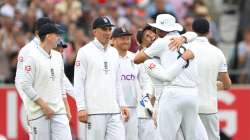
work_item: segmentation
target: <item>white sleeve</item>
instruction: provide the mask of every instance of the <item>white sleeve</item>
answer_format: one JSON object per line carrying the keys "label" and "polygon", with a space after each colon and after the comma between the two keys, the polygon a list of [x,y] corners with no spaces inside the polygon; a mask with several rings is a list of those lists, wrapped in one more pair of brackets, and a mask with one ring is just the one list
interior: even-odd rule
{"label": "white sleeve", "polygon": [[64,98],[67,98],[67,96],[64,84],[64,74],[65,76],[64,67],[63,58],[62,57],[58,57],[61,58],[61,78],[60,76],[61,79],[60,80],[61,84],[60,82],[61,86],[60,87],[62,88],[60,89],[62,94],[63,99]]}
{"label": "white sleeve", "polygon": [[142,90],[142,94],[144,97],[147,93],[148,94],[152,95],[153,93],[152,83],[151,79],[148,74],[147,74],[145,69],[143,65],[144,64],[140,64],[139,71],[138,80],[139,78],[139,84]]}
{"label": "white sleeve", "polygon": [[219,66],[219,72],[228,72],[228,69],[226,59],[222,51],[220,51],[220,56],[221,62]]}
{"label": "white sleeve", "polygon": [[161,38],[159,38],[153,42],[150,46],[151,47],[146,48],[144,51],[144,52],[148,57],[152,58],[156,56],[160,57],[161,53],[163,52],[165,48],[168,48],[168,43],[170,43],[166,41],[164,44],[164,40]]}
{"label": "white sleeve", "polygon": [[86,110],[86,106],[85,89],[86,74],[87,68],[87,64],[86,55],[80,50],[79,49],[77,56],[74,69],[74,91],[76,99],[77,110],[79,111],[82,110]]}
{"label": "white sleeve", "polygon": [[125,100],[124,97],[124,92],[123,92],[121,83],[120,78],[121,73],[120,68],[120,66],[118,66],[116,77],[116,98],[118,103],[120,107],[125,106],[126,106]]}
{"label": "white sleeve", "polygon": [[22,99],[24,98],[23,96],[23,92],[22,88],[21,83],[23,76],[23,64],[24,56],[23,58],[22,54],[20,50],[17,60],[17,66],[15,80],[15,86],[19,94]]}
{"label": "white sleeve", "polygon": [[172,66],[167,68],[168,69],[164,69],[161,65],[150,59],[144,62],[144,65],[147,73],[151,76],[164,82],[170,82],[176,78],[176,76],[178,76],[184,69],[185,64],[186,66],[186,61],[181,58],[177,60]]}
{"label": "white sleeve", "polygon": [[64,87],[64,90],[66,93],[67,94],[73,98],[75,99],[74,89],[73,86],[69,80],[64,73],[63,83]]}
{"label": "white sleeve", "polygon": [[186,42],[190,42],[197,38],[198,35],[194,32],[189,32],[191,31],[187,32],[181,35],[182,37],[183,35],[186,39]]}
{"label": "white sleeve", "polygon": [[35,60],[33,58],[29,57],[27,57],[23,64],[23,76],[21,84],[22,89],[26,95],[27,95],[29,99],[30,97],[30,100],[34,101],[38,99],[39,97],[37,93],[33,87],[33,84],[35,79],[36,67]]}

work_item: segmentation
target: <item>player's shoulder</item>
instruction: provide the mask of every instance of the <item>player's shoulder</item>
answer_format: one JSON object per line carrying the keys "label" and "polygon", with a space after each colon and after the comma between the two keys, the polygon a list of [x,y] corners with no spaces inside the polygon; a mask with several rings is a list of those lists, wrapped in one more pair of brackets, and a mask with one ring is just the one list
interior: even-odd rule
{"label": "player's shoulder", "polygon": [[90,51],[95,47],[91,44],[93,44],[92,41],[82,46],[78,51],[78,53],[83,53],[87,51],[88,53]]}
{"label": "player's shoulder", "polygon": [[210,48],[214,51],[213,52],[219,55],[224,55],[223,51],[218,47],[212,44],[210,44]]}
{"label": "player's shoulder", "polygon": [[20,49],[19,54],[20,55],[25,55],[30,52],[34,49],[36,49],[36,48],[31,40],[30,42],[29,42],[24,46]]}
{"label": "player's shoulder", "polygon": [[111,46],[108,46],[108,50],[111,54],[115,56],[119,56],[118,50],[115,48]]}

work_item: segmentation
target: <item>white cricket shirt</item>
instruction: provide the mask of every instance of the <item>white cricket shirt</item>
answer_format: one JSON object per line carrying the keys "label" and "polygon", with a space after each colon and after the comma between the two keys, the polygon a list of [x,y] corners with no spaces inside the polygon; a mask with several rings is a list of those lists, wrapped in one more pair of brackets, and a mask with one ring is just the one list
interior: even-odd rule
{"label": "white cricket shirt", "polygon": [[[170,42],[170,38],[171,38],[175,36],[179,36],[180,35],[176,32],[172,32],[163,37],[164,38],[159,38],[156,40],[154,42],[150,47],[144,50],[145,54],[152,58],[156,56],[159,57],[161,62],[160,62],[163,67],[167,69],[169,67],[170,67],[175,64],[175,63],[183,52],[185,51],[183,50],[178,51],[180,52],[175,51],[171,51],[168,46]],[[190,65],[172,81],[169,86],[175,86],[182,87],[193,88],[197,87],[198,82],[197,79],[198,76],[196,60],[194,59],[195,60],[190,60],[189,64]],[[186,50],[188,48],[192,49],[192,47],[188,45],[185,45]]]}
{"label": "white cricket shirt", "polygon": [[93,40],[86,45],[79,49],[77,56],[75,65],[74,82],[74,89],[76,97],[76,101],[78,109],[78,111],[83,110],[87,110],[89,114],[99,114],[116,113],[120,113],[120,106],[125,106],[125,104],[120,82],[120,74],[119,76],[120,70],[120,60],[119,55],[116,49],[110,46],[104,48],[102,44],[96,39]]}
{"label": "white cricket shirt", "polygon": [[199,99],[200,104],[199,109],[199,113],[215,113],[218,111],[218,107],[217,102],[218,102],[217,93],[218,95],[217,88],[217,81],[218,73],[221,72],[227,72],[227,65],[225,57],[222,51],[218,48],[209,43],[208,39],[205,37],[199,37],[194,40],[191,44],[194,48],[195,55],[195,59],[197,60],[198,65],[198,69],[199,79],[200,83],[198,84],[199,90]]}
{"label": "white cricket shirt", "polygon": [[33,102],[40,97],[55,111],[55,114],[66,114],[66,112],[63,100],[63,87],[64,67],[63,60],[61,55],[59,52],[52,50],[50,55],[43,49],[41,47],[37,47],[37,49],[33,49],[32,53],[28,54],[23,62],[23,76],[20,82],[22,89],[28,98],[28,99],[24,101],[27,106],[28,111],[27,111],[29,119],[35,119],[43,115],[40,106]]}

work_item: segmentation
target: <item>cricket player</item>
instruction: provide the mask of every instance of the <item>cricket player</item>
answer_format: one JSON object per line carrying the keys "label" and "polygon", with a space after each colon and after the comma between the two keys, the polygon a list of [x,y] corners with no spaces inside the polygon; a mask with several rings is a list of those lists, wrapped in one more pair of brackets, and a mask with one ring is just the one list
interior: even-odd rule
{"label": "cricket player", "polygon": [[95,19],[92,26],[93,32],[95,39],[79,49],[76,60],[75,66],[74,83],[74,87],[76,96],[76,100],[78,112],[78,117],[80,122],[87,123],[87,129],[86,140],[125,140],[125,131],[122,118],[124,121],[128,121],[129,117],[129,112],[124,100],[123,94],[120,83],[120,60],[119,55],[116,49],[110,46],[109,43],[111,36],[111,31],[113,26],[108,18],[104,16],[102,16]]}
{"label": "cricket player", "polygon": [[[144,108],[147,106],[142,106],[141,101],[140,101],[137,109],[138,111],[138,136],[139,140],[157,140],[157,138],[156,127],[155,129],[153,118],[152,120],[153,110],[152,112],[148,109]],[[150,26],[145,26],[143,29],[139,30],[138,31],[136,37],[139,48],[141,50],[146,48],[156,39],[156,35],[153,28]],[[150,94],[149,94],[147,99],[154,105],[155,99],[155,95],[157,90],[155,90],[155,83],[152,79],[151,81],[153,90],[150,96]],[[140,69],[142,69],[145,73],[145,69],[143,65],[143,64],[140,64]],[[146,98],[145,94],[142,98]]]}
{"label": "cricket player", "polygon": [[[151,77],[153,84],[154,89],[154,93],[156,97],[155,111],[154,114],[157,114],[158,109],[157,104],[159,97],[161,96],[163,87],[167,85],[171,81],[182,71],[179,71],[184,69],[181,67],[178,68],[180,69],[175,69],[179,67],[175,67],[169,68],[167,72],[161,69],[158,69],[158,67],[160,59],[158,58],[152,58],[152,59],[145,61],[144,65],[145,65],[146,70],[149,74]],[[146,26],[140,31],[138,31],[137,35],[137,39],[138,43],[141,43],[141,48],[144,49],[148,48],[156,38],[156,34],[154,33],[154,29],[150,26]],[[145,131],[145,130],[151,130],[152,126],[152,122],[150,127],[150,125],[144,125],[146,124],[150,124],[145,122],[150,122],[150,119],[147,120],[143,121],[142,123],[146,123],[142,126],[147,126],[148,128],[142,129],[143,131],[141,133],[143,137],[141,138],[143,139],[147,139],[151,138],[152,140],[152,132],[147,134]],[[157,76],[155,77],[156,74],[154,74],[155,71],[159,72],[157,71],[160,70],[160,72],[166,72],[165,75],[160,75],[167,80],[166,82],[162,82]],[[183,44],[185,39],[184,40],[183,39],[184,36],[176,38],[175,39],[174,44],[178,46],[178,44]],[[176,140],[182,140],[183,138],[183,136],[180,130],[178,130],[178,133],[176,137]],[[203,138],[202,136],[200,140],[205,140],[204,136]],[[156,135],[156,140],[160,138],[157,138],[158,135]],[[157,124],[155,120],[155,124],[157,127]],[[172,71],[176,72],[178,73],[173,73]],[[178,41],[178,40],[182,40],[184,41]],[[202,124],[200,121],[199,123],[202,125]],[[205,128],[202,129],[205,131]],[[199,126],[198,128],[195,129],[199,129]],[[146,132],[150,132],[148,131],[146,131]],[[143,119],[142,117],[141,120]]]}
{"label": "cricket player", "polygon": [[219,120],[217,114],[218,110],[218,106],[217,104],[218,100],[217,93],[218,95],[217,88],[217,80],[223,83],[224,89],[225,90],[229,89],[231,85],[231,81],[228,72],[227,67],[227,63],[224,55],[222,51],[217,47],[209,43],[207,36],[209,32],[209,22],[205,19],[200,18],[193,21],[192,27],[193,31],[197,33],[198,37],[190,44],[195,47],[195,57],[197,58],[199,79],[200,83],[198,84],[199,90],[199,115],[206,129],[208,136],[209,140],[220,140],[219,129]]}
{"label": "cricket player", "polygon": [[72,138],[66,109],[64,100],[66,95],[63,90],[64,66],[61,54],[58,51],[51,50],[57,46],[57,42],[60,37],[61,31],[54,25],[56,24],[47,23],[40,28],[38,32],[39,37],[41,42],[39,47],[35,48],[32,53],[29,53],[23,63],[23,77],[21,83],[21,87],[24,92],[29,100],[26,101],[28,113],[29,122],[32,129],[32,134],[29,139],[41,140],[45,139],[52,140],[60,139],[61,140],[71,140]]}
{"label": "cricket player", "polygon": [[[35,35],[34,39],[27,44],[19,51],[18,58],[16,74],[15,81],[15,85],[18,92],[24,104],[25,110],[27,113],[28,109],[28,104],[26,104],[29,99],[22,89],[21,84],[24,72],[23,69],[23,63],[26,59],[26,56],[28,56],[28,54],[34,52],[32,51],[36,49],[39,47],[40,43],[38,32],[43,25],[49,23],[54,23],[50,18],[44,17],[42,18],[40,18],[36,21],[34,31]],[[72,87],[71,90],[67,90],[65,89],[69,89],[70,85],[71,85],[69,81],[67,83],[67,78],[64,74],[64,85],[65,93],[69,93],[72,97],[73,96]],[[64,102],[66,107],[67,113],[68,118],[71,118],[70,108],[69,107],[67,99],[65,97]],[[29,135],[32,131],[28,125],[28,127]],[[29,117],[27,114],[27,120],[29,120],[28,117]]]}
{"label": "cricket player", "polygon": [[120,67],[121,71],[120,76],[121,85],[123,90],[125,101],[126,104],[129,110],[130,116],[129,120],[125,124],[126,140],[138,140],[138,123],[137,106],[138,100],[142,95],[147,93],[151,94],[152,92],[152,85],[150,79],[150,77],[146,74],[145,69],[143,72],[140,68],[138,64],[134,64],[133,60],[135,55],[134,53],[128,51],[129,48],[131,44],[131,39],[132,33],[131,33],[126,29],[122,27],[121,28],[117,28],[113,31],[112,35],[113,47],[114,47],[118,50],[120,57]]}
{"label": "cricket player", "polygon": [[[158,121],[158,127],[161,139],[175,140],[178,129],[181,128],[184,135],[185,140],[196,140],[196,134],[195,129],[189,129],[196,125],[198,110],[198,95],[197,80],[198,74],[195,59],[191,61],[189,60],[185,66],[185,70],[178,75],[171,83],[171,84],[165,87],[163,93],[160,98],[159,104]],[[158,35],[161,37],[154,41],[154,43],[148,48],[138,54],[137,55],[134,60],[137,63],[143,62],[147,59],[151,57],[151,58],[156,56],[159,57],[162,65],[166,69],[171,66],[180,59],[183,59],[183,55],[187,48],[181,47],[178,51],[170,51],[168,47],[167,47],[170,41],[170,38],[174,36],[179,36],[177,31],[181,31],[183,28],[180,24],[176,23],[176,21],[174,17],[168,14],[161,14],[157,16],[156,23],[150,24],[148,25],[155,27]]]}

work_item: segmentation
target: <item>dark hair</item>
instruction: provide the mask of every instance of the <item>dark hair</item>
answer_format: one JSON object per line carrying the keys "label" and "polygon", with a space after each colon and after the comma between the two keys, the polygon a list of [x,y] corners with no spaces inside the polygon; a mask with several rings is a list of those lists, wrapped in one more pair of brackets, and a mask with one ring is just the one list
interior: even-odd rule
{"label": "dark hair", "polygon": [[143,30],[141,29],[137,31],[136,38],[137,41],[140,45],[142,42],[143,34]]}
{"label": "dark hair", "polygon": [[43,35],[39,36],[41,42],[43,42],[45,39],[46,35]]}
{"label": "dark hair", "polygon": [[34,30],[35,32],[39,30],[40,30],[40,28],[44,25],[48,23],[50,23],[54,24],[54,23],[50,18],[46,17],[41,17],[43,18],[39,18],[36,22],[34,26]]}
{"label": "dark hair", "polygon": [[209,22],[204,18],[199,18],[195,19],[192,25],[192,27],[193,31],[199,34],[207,34],[209,31]]}
{"label": "dark hair", "polygon": [[146,30],[150,30],[155,33],[156,31],[154,27],[147,25],[145,27],[139,30],[138,31],[136,35],[136,39],[139,44],[143,43],[142,42],[143,37],[144,33]]}

